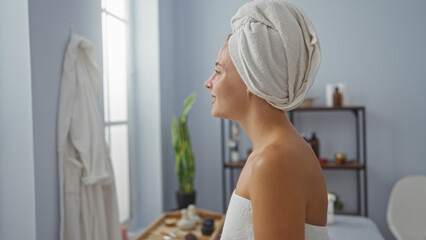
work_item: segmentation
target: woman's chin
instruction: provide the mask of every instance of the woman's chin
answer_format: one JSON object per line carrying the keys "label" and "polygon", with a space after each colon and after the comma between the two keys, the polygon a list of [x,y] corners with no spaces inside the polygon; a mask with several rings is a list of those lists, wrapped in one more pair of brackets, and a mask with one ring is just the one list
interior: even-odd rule
{"label": "woman's chin", "polygon": [[211,115],[214,117],[223,119],[227,119],[231,120],[230,116],[227,114],[223,114],[225,113],[218,112],[213,109],[211,112]]}
{"label": "woman's chin", "polygon": [[211,114],[213,117],[219,117],[217,113],[214,109],[212,109]]}
{"label": "woman's chin", "polygon": [[213,105],[212,111],[211,109],[211,114],[213,117],[222,118],[222,115],[224,114],[219,114],[221,113],[217,111]]}
{"label": "woman's chin", "polygon": [[223,111],[218,111],[218,104],[217,106],[215,102],[212,107],[211,114],[214,117],[223,119],[227,119],[231,120],[232,113],[231,115],[227,110],[223,109],[219,109]]}

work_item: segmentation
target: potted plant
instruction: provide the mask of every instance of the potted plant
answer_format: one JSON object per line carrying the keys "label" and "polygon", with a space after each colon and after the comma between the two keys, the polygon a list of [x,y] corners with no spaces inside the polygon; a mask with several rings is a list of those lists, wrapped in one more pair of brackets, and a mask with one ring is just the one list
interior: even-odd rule
{"label": "potted plant", "polygon": [[181,116],[177,120],[176,117],[172,117],[172,141],[174,150],[175,160],[175,170],[179,189],[176,194],[177,194],[178,207],[179,209],[186,208],[190,204],[195,204],[195,191],[193,186],[194,174],[194,158],[193,153],[191,147],[191,140],[187,125],[187,116],[195,100],[196,95],[197,94],[193,93],[184,100],[184,108]]}

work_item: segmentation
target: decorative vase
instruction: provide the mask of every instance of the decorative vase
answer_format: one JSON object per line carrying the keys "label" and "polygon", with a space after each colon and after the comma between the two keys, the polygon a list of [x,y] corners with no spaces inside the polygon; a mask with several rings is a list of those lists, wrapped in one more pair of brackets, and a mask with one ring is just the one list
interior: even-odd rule
{"label": "decorative vase", "polygon": [[195,198],[196,194],[195,190],[191,193],[182,193],[178,191],[176,191],[177,201],[178,205],[178,209],[181,209],[186,208],[191,204],[195,204]]}
{"label": "decorative vase", "polygon": [[185,208],[181,210],[181,219],[178,221],[177,226],[182,230],[190,230],[194,228],[196,224],[196,222],[189,218],[188,214],[188,210]]}

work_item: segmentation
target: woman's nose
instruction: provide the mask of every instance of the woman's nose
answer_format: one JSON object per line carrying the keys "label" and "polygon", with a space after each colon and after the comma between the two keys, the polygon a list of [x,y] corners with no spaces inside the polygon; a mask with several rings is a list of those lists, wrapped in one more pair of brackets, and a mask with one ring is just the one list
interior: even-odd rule
{"label": "woman's nose", "polygon": [[209,89],[213,88],[212,87],[212,81],[214,77],[214,72],[210,77],[204,84],[205,87]]}

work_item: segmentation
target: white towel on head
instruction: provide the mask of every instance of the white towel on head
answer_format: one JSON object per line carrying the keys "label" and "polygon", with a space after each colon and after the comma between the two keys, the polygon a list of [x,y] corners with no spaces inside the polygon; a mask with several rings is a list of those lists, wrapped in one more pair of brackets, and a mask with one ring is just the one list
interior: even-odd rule
{"label": "white towel on head", "polygon": [[256,0],[243,5],[231,19],[232,35],[228,42],[228,46],[231,58],[238,72],[250,91],[259,97],[264,99],[273,106],[284,111],[292,110],[300,104],[311,87],[315,78],[321,62],[321,53],[319,41],[313,25],[303,10],[292,3],[282,0]]}

